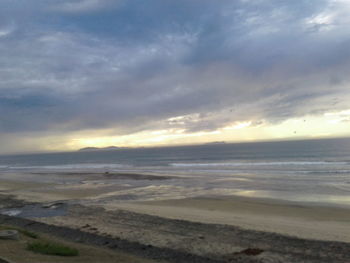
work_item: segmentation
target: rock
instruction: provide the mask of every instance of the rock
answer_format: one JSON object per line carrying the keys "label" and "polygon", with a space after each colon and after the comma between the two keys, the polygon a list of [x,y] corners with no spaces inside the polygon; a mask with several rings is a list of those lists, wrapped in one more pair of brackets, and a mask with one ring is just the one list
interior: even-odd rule
{"label": "rock", "polygon": [[17,230],[4,230],[0,231],[0,239],[13,240],[18,240],[19,238],[19,234]]}
{"label": "rock", "polygon": [[250,256],[256,256],[264,252],[264,250],[257,248],[249,248],[245,249],[239,252],[234,253],[234,255],[238,255],[242,254]]}

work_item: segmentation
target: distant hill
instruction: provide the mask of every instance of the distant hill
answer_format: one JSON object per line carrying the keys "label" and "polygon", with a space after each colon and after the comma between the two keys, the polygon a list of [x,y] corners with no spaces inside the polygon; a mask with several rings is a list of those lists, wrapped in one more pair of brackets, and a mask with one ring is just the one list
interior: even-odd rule
{"label": "distant hill", "polygon": [[204,144],[207,145],[217,145],[226,144],[226,142],[224,141],[214,141],[216,142],[211,142]]}
{"label": "distant hill", "polygon": [[114,146],[111,146],[107,147],[100,148],[96,147],[86,147],[78,150],[81,151],[110,151],[122,149],[125,149],[125,147],[118,147]]}

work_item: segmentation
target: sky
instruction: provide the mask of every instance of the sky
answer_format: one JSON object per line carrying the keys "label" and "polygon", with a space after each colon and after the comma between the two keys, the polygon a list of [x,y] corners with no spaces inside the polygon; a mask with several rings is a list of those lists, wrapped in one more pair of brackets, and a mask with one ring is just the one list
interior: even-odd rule
{"label": "sky", "polygon": [[338,137],[350,136],[350,0],[135,0],[1,0],[0,8],[0,153],[73,150],[90,146],[102,147],[111,145],[136,147],[143,146],[188,144],[218,141],[237,142],[267,140]]}

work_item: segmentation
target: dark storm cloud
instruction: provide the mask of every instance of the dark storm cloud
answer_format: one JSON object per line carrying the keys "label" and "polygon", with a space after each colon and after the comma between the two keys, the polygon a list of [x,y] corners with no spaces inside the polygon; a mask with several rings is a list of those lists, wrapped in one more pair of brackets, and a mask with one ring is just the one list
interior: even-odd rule
{"label": "dark storm cloud", "polygon": [[[266,0],[253,1],[171,0],[120,0],[116,1],[82,0],[43,1],[39,0],[13,1],[5,0],[0,3],[0,133],[48,131],[72,131],[114,127],[119,134],[128,133],[149,129],[178,127],[193,131],[214,130],[236,121],[247,120],[277,122],[293,117],[308,114],[321,114],[327,111],[349,108],[350,38],[348,13],[350,6],[347,1],[315,0],[288,1]],[[169,117],[186,116],[183,122],[170,122]]]}

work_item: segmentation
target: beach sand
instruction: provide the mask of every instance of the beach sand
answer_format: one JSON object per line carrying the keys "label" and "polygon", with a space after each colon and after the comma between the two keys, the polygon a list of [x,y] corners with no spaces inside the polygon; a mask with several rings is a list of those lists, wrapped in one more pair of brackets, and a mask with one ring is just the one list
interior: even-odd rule
{"label": "beach sand", "polygon": [[[115,191],[125,189],[125,186],[109,183],[108,179],[118,177],[126,178],[130,177],[135,178],[135,174],[108,174],[104,176],[107,180],[103,183],[95,183],[96,178],[102,179],[100,174],[85,174],[68,173],[56,175],[72,178],[79,178],[81,182],[65,185],[50,183],[43,183],[9,180],[0,180],[0,192],[10,194],[29,202],[50,202],[75,200],[75,202],[84,201],[84,204],[98,205],[108,210],[124,209],[125,210],[173,219],[179,219],[197,222],[233,225],[248,229],[272,232],[311,239],[339,241],[350,242],[350,208],[330,207],[314,203],[298,203],[268,199],[261,199],[235,196],[225,197],[204,197],[170,200],[139,202],[131,201],[121,201],[110,199],[96,202],[100,196],[108,196]],[[147,177],[142,174],[142,178]]]}
{"label": "beach sand", "polygon": [[[171,219],[123,210],[114,209],[109,211],[101,207],[87,207],[79,205],[74,205],[69,208],[68,215],[48,218],[37,218],[38,221],[53,225],[69,227],[90,233],[105,236],[109,236],[143,244],[149,246],[178,251],[226,262],[278,262],[282,263],[295,262],[325,262],[349,262],[350,243],[346,243],[326,241],[320,241],[290,237],[272,232],[256,231],[228,225],[199,223],[186,220]],[[255,256],[242,255],[242,251],[256,250],[261,251]]]}
{"label": "beach sand", "polygon": [[[111,198],[99,200],[100,196],[108,196],[119,188],[126,189],[121,186],[107,183],[99,184],[89,183],[100,175],[90,174],[88,178],[84,178],[84,183],[66,185],[4,180],[0,180],[0,192],[10,194],[28,202],[49,202],[74,200],[74,204],[81,202],[88,206],[98,206],[110,211],[121,209],[129,211],[172,219],[178,219],[196,222],[231,225],[254,230],[272,232],[309,239],[350,242],[350,207],[332,207],[314,203],[305,203],[235,196],[203,197],[170,200],[152,201],[122,201]],[[73,174],[70,176],[82,176]],[[117,175],[106,175],[112,177]]]}
{"label": "beach sand", "polygon": [[47,202],[77,200],[88,200],[93,198],[98,199],[120,190],[128,191],[131,187],[125,184],[125,180],[131,180],[135,181],[144,180],[150,182],[154,180],[160,181],[174,178],[170,176],[166,176],[125,173],[69,172],[45,173],[41,172],[39,173],[22,174],[20,173],[5,173],[0,175],[0,193],[9,194],[16,196],[20,199],[30,202]]}
{"label": "beach sand", "polygon": [[130,211],[174,219],[179,219],[197,222],[208,223],[232,225],[254,230],[272,232],[309,239],[350,242],[350,209],[338,207],[328,207],[317,204],[305,204],[283,201],[278,201],[270,199],[263,199],[240,197],[197,198],[131,203],[110,203],[103,206],[109,210],[122,209]]}
{"label": "beach sand", "polygon": [[[232,256],[238,262],[302,262],[350,262],[350,209],[343,207],[328,207],[321,204],[303,203],[298,203],[274,200],[232,196],[189,198],[185,199],[139,202],[114,200],[112,198],[96,201],[96,196],[112,191],[113,187],[106,185],[95,185],[87,184],[85,191],[76,185],[69,186],[65,188],[58,185],[25,185],[21,181],[17,186],[15,182],[6,181],[1,192],[14,194],[17,198],[32,202],[70,201],[67,214],[62,216],[31,218],[37,221],[51,225],[66,227],[93,234],[125,240],[163,249],[168,249],[229,262]],[[264,252],[251,258],[241,257],[241,252],[247,250],[256,248]]]}

